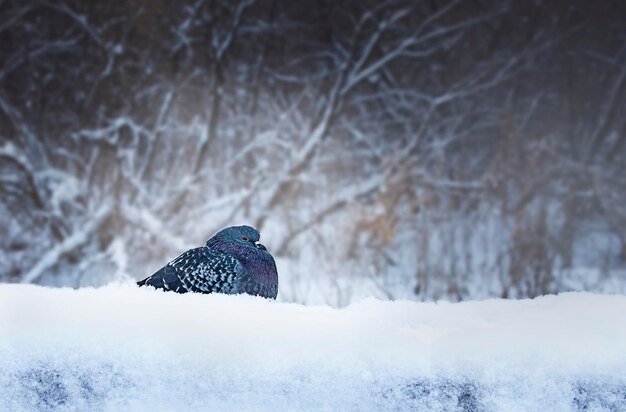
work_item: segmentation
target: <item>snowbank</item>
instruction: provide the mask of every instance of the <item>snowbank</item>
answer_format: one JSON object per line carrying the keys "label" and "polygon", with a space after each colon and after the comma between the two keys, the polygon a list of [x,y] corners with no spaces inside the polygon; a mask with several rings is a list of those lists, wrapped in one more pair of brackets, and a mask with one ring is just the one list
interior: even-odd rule
{"label": "snowbank", "polygon": [[452,304],[366,300],[343,309],[280,303],[247,296],[173,294],[121,284],[97,289],[50,289],[26,285],[0,285],[0,409],[157,410],[521,410],[626,409],[626,297],[577,293],[515,301],[493,300]]}

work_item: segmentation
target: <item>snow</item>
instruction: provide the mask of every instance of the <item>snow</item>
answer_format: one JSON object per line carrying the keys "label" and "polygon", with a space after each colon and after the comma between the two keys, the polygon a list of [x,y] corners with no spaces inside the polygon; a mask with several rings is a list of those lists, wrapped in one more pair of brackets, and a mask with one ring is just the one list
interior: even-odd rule
{"label": "snow", "polygon": [[122,284],[76,290],[0,284],[0,410],[56,409],[61,410],[550,410],[626,410],[626,296],[571,293],[525,300],[492,300],[457,303],[424,303],[367,299],[342,309],[275,302],[249,296],[174,294]]}

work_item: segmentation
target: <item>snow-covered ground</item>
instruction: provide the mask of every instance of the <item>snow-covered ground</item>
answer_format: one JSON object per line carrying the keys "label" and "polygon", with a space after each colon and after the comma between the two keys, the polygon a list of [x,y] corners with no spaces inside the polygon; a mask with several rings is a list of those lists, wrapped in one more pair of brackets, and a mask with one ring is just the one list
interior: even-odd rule
{"label": "snow-covered ground", "polygon": [[73,410],[540,410],[626,410],[626,296],[573,293],[516,301],[494,300],[459,303],[426,303],[365,300],[342,309],[281,303],[248,296],[174,294],[126,285],[113,285],[97,289],[53,289],[27,285],[0,285],[0,410],[62,409]]}

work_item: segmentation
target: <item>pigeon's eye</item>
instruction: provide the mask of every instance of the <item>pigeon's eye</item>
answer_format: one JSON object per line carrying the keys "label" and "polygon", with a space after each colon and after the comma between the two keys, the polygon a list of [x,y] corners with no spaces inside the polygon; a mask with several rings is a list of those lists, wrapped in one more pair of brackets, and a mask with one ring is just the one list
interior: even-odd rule
{"label": "pigeon's eye", "polygon": [[248,237],[246,236],[242,236],[242,240],[244,241],[248,241]]}

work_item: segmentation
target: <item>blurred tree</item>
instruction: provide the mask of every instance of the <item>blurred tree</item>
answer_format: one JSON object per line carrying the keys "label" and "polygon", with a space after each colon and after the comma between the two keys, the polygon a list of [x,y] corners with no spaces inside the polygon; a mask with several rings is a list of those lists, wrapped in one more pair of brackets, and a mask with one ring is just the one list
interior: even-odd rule
{"label": "blurred tree", "polygon": [[568,289],[623,290],[626,247],[625,119],[619,114],[626,98],[625,5],[618,1],[569,3],[457,1],[235,1],[113,1],[102,3],[71,1],[0,1],[0,210],[2,281],[79,286],[144,275],[181,251],[201,243],[219,228],[242,221],[258,226],[279,261],[282,299],[306,302],[323,300],[339,306],[367,293],[387,298],[460,299],[491,296],[529,296]]}

